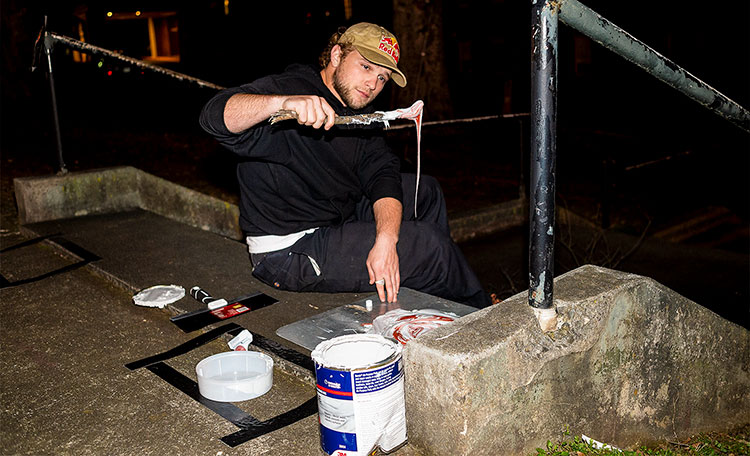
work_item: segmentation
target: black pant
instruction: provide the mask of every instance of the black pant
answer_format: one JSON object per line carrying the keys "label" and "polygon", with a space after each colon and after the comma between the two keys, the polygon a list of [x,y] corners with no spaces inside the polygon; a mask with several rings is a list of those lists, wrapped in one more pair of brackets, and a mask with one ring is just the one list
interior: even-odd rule
{"label": "black pant", "polygon": [[[403,217],[397,247],[401,280],[401,286],[477,307],[486,307],[492,302],[469,266],[460,250],[450,237],[445,202],[438,182],[430,176],[421,176],[417,209],[418,217],[414,217],[415,174],[403,174]],[[285,290],[323,292],[375,292],[375,286],[369,284],[369,277],[365,262],[375,240],[376,234],[372,203],[364,198],[358,205],[354,216],[341,225],[321,228],[305,236],[292,246],[283,250],[261,255],[251,255],[254,266],[253,274],[267,284]]]}

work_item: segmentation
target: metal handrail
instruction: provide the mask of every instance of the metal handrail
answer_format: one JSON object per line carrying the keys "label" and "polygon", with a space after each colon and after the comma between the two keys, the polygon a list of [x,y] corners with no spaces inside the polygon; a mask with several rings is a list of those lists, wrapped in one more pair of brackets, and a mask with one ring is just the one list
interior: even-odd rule
{"label": "metal handrail", "polygon": [[750,112],[746,109],[628,33],[608,20],[576,0],[562,0],[558,2],[560,20],[603,46],[643,69],[653,76],[673,87],[700,104],[744,130],[750,133]]}
{"label": "metal handrail", "polygon": [[[556,144],[558,19],[651,74],[745,131],[750,132],[750,112],[611,22],[576,0],[532,0],[532,38],[531,169],[529,272],[529,303],[537,313],[553,310],[553,288]],[[542,329],[554,329],[554,322],[546,327],[540,318]]]}

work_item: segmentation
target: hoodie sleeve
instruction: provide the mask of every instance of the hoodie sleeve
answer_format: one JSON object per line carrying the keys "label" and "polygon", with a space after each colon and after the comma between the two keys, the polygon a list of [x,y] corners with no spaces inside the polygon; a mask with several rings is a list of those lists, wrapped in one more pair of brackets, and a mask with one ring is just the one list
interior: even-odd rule
{"label": "hoodie sleeve", "polygon": [[364,194],[373,202],[385,197],[391,197],[403,202],[403,192],[401,183],[400,164],[398,157],[394,154],[381,135],[376,135],[365,142],[362,159],[359,166],[358,173]]}
{"label": "hoodie sleeve", "polygon": [[199,119],[199,123],[203,129],[214,137],[224,146],[231,151],[239,155],[248,156],[264,130],[265,123],[261,123],[249,129],[239,133],[231,133],[226,126],[224,119],[224,112],[227,102],[233,95],[242,93],[257,94],[279,94],[284,93],[273,78],[269,76],[238,87],[223,89],[210,99],[202,109]]}

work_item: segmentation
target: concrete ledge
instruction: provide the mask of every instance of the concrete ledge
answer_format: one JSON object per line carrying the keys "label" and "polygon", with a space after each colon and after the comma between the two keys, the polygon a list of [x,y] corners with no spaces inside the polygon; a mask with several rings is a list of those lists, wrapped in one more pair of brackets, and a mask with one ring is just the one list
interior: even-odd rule
{"label": "concrete ledge", "polygon": [[[238,223],[239,210],[236,205],[192,190],[132,167],[114,167],[81,172],[75,172],[62,175],[16,178],[14,182],[20,223],[25,224],[83,216],[143,209],[186,224],[236,240],[244,240]],[[449,222],[453,238],[457,243],[524,223],[527,200],[519,199],[453,217]]]}
{"label": "concrete ledge", "polygon": [[491,234],[512,227],[521,225],[525,222],[528,203],[526,199],[517,199],[467,213],[461,214],[448,220],[453,240],[458,243],[466,241],[481,236]]}
{"label": "concrete ledge", "polygon": [[430,332],[409,343],[405,348],[407,421],[410,442],[430,454],[477,455],[530,454],[567,425],[574,434],[583,434],[623,448],[661,440],[678,439],[703,431],[723,430],[750,422],[750,331],[730,322],[648,278],[592,266],[584,266],[555,279],[555,300],[561,323],[556,331],[542,334],[524,293]]}
{"label": "concrete ledge", "polygon": [[76,172],[63,175],[20,178],[13,179],[19,214],[19,223],[24,224],[98,214],[121,212],[140,208],[189,225],[233,239],[242,240],[242,234],[238,223],[239,211],[237,206],[173,183],[132,167],[116,167],[82,172]]}
{"label": "concrete ledge", "polygon": [[123,167],[97,170],[89,172],[73,173],[61,175],[20,178],[13,179],[20,223],[25,224],[72,217],[132,210],[139,207],[139,189],[137,183],[138,170],[131,167]]}

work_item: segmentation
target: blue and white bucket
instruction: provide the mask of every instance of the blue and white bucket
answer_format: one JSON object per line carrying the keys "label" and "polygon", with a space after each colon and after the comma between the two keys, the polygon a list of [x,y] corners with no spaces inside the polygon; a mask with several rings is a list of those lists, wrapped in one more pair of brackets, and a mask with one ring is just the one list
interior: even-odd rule
{"label": "blue and white bucket", "polygon": [[367,456],[377,449],[387,453],[405,444],[407,440],[404,393],[404,375],[400,344],[377,334],[356,334],[337,337],[320,343],[311,354],[315,364],[321,441],[321,445],[326,454],[334,456]]}

